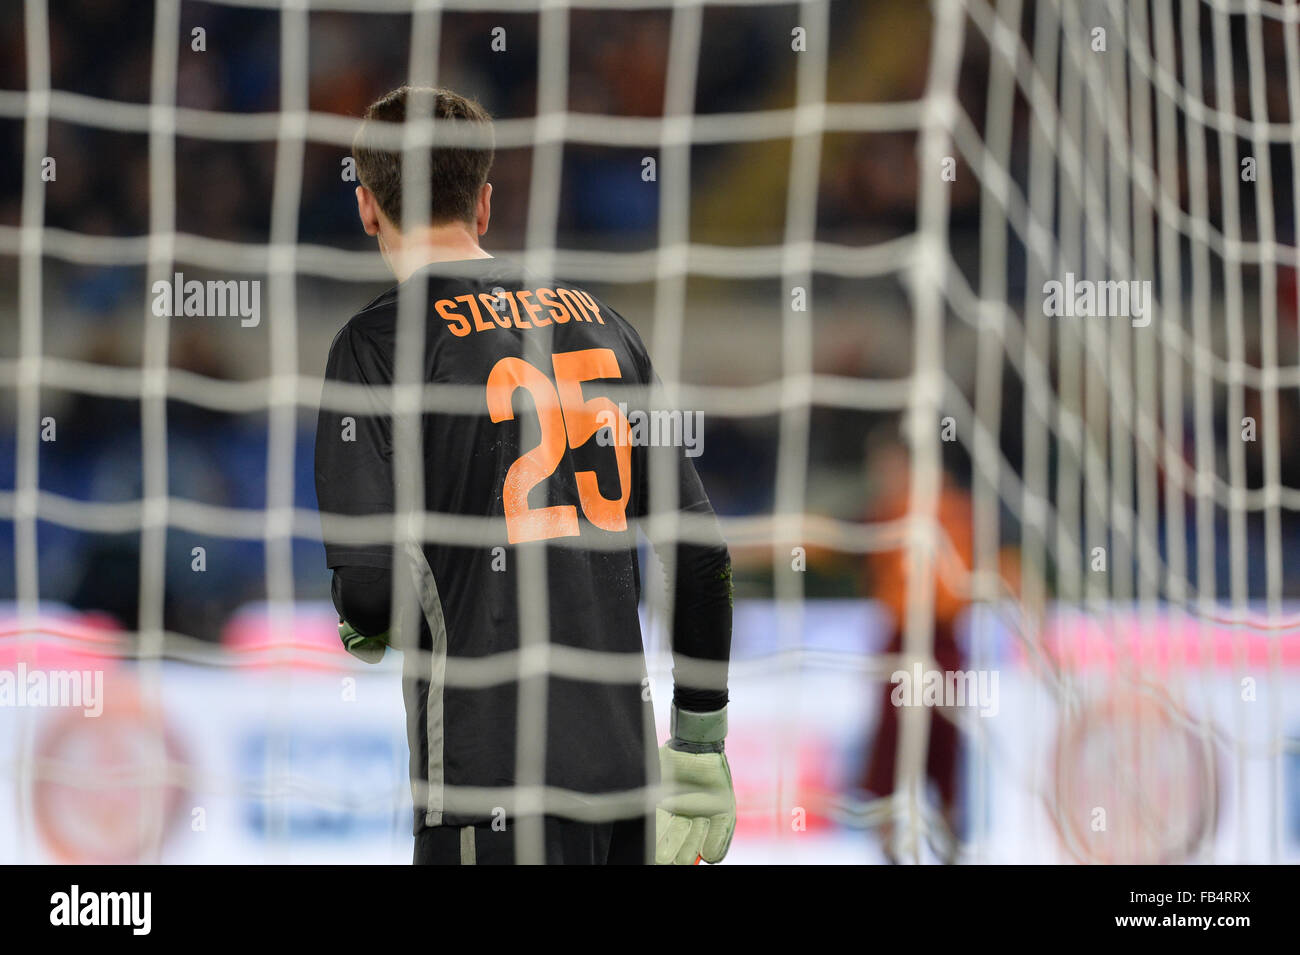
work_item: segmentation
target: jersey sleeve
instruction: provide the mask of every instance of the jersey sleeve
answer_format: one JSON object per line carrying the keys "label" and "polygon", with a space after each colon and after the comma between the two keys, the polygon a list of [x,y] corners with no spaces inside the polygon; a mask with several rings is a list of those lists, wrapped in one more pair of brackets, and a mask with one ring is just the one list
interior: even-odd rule
{"label": "jersey sleeve", "polygon": [[[634,447],[634,488],[631,514],[639,519],[664,567],[666,584],[673,594],[671,645],[673,657],[674,701],[681,708],[697,712],[715,711],[728,703],[728,667],[731,647],[733,598],[730,553],[692,458],[683,446]],[[680,515],[679,536],[661,536],[645,518],[674,510]],[[657,407],[662,398],[662,384],[642,351],[643,379],[648,384],[647,405]],[[676,507],[668,496],[650,493],[657,474],[675,482]]]}
{"label": "jersey sleeve", "polygon": [[[335,338],[328,357],[315,447],[315,481],[328,566],[391,567],[392,546],[360,539],[357,530],[347,528],[338,517],[386,515],[394,514],[391,414],[387,406],[387,386],[392,382],[391,363],[375,343],[348,323]],[[363,390],[337,388],[338,383],[368,386]]]}

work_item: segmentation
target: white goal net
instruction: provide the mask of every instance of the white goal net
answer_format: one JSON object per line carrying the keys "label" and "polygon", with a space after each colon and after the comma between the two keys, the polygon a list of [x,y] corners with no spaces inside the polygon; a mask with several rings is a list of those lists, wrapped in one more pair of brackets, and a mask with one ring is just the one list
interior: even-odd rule
{"label": "white goal net", "polygon": [[[356,224],[348,156],[361,108],[400,83],[443,86],[480,98],[496,117],[492,253],[593,288],[640,329],[672,405],[703,414],[705,442],[697,464],[732,550],[736,586],[729,743],[740,814],[734,862],[1276,862],[1300,859],[1300,507],[1297,151],[1300,139],[1300,3],[1295,0],[889,0],[544,2],[540,0],[160,0],[121,15],[61,0],[28,0],[1,13],[0,146],[12,175],[0,191],[0,409],[0,862],[410,861],[410,800],[398,663],[362,668],[338,648],[312,480],[312,442],[329,339],[391,276]],[[547,673],[626,680],[622,663],[555,650],[544,625],[548,583],[520,556],[521,649],[485,662],[473,679],[521,681],[516,792],[466,795],[528,819],[573,805],[543,784]],[[419,383],[423,303],[402,297],[396,417],[482,401]],[[366,531],[376,538],[482,543],[487,525],[421,510],[418,483]],[[661,738],[671,693],[670,598],[646,549],[643,624]],[[667,474],[650,474],[656,536],[687,539]],[[222,290],[222,307],[186,311],[186,281]],[[431,133],[415,120],[393,134],[414,163]],[[417,477],[418,444],[402,443],[395,465]],[[523,825],[519,858],[538,862],[541,843]]]}

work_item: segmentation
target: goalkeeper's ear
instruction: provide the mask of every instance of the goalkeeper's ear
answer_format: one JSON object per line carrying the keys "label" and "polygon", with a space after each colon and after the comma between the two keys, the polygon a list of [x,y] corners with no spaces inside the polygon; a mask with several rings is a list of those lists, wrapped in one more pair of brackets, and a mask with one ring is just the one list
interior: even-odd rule
{"label": "goalkeeper's ear", "polygon": [[491,183],[484,183],[479,192],[475,207],[475,222],[476,234],[480,236],[485,234],[488,230],[491,213],[491,203],[492,187]]}
{"label": "goalkeeper's ear", "polygon": [[365,233],[369,236],[375,236],[379,234],[381,225],[380,220],[381,212],[377,201],[373,193],[363,185],[358,185],[355,190],[359,217]]}

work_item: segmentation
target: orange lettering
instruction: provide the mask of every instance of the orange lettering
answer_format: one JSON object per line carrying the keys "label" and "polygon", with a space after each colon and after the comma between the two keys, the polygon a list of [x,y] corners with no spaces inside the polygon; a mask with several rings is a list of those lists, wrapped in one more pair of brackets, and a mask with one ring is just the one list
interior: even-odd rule
{"label": "orange lettering", "polygon": [[528,301],[533,297],[533,293],[528,290],[521,290],[516,293],[517,299],[524,309],[530,316],[534,325],[539,326],[549,325],[551,321],[549,317],[542,321],[543,315],[543,311],[541,307]]}
{"label": "orange lettering", "polygon": [[590,322],[590,318],[586,313],[585,308],[578,297],[569,289],[560,288],[556,290],[559,296],[567,305],[575,320]]}
{"label": "orange lettering", "polygon": [[556,390],[546,375],[520,359],[508,357],[497,362],[487,379],[486,398],[491,420],[497,423],[515,418],[511,397],[516,389],[524,388],[531,394],[541,427],[540,443],[516,460],[507,471],[501,492],[508,540],[511,544],[580,535],[577,508],[572,505],[559,505],[534,508],[528,504],[529,490],[552,474],[561,462],[566,448],[566,429]]}
{"label": "orange lettering", "polygon": [[561,301],[556,297],[556,293],[551,288],[538,288],[537,293],[538,300],[544,305],[549,308],[552,319],[558,324],[563,324],[568,322],[571,316]]}
{"label": "orange lettering", "polygon": [[576,293],[591,310],[594,314],[598,323],[605,324],[599,308],[594,299],[589,293],[584,290],[577,290]]}
{"label": "orange lettering", "polygon": [[458,337],[464,337],[471,331],[469,322],[462,316],[455,312],[455,301],[448,299],[441,299],[436,302],[435,306],[440,316],[449,323],[449,332]]}
{"label": "orange lettering", "polygon": [[[623,377],[613,350],[601,348],[553,354],[552,359],[560,402],[570,448],[580,448],[605,425],[619,426],[621,435],[629,424],[618,407],[607,397],[584,398],[581,383],[601,379],[615,379]],[[631,445],[620,441],[614,445],[620,492],[619,498],[609,499],[601,495],[595,470],[577,471],[575,475],[582,510],[592,524],[605,530],[617,532],[627,530],[626,512],[631,486]]]}
{"label": "orange lettering", "polygon": [[498,302],[497,297],[489,293],[480,293],[478,297],[492,315],[497,326],[504,328],[509,328],[511,323],[509,316],[505,316],[496,311],[496,307]]}
{"label": "orange lettering", "polygon": [[509,302],[514,321],[515,328],[532,328],[531,324],[521,317],[514,293],[510,292],[503,292]]}
{"label": "orange lettering", "polygon": [[476,301],[473,295],[466,294],[456,297],[456,301],[465,301],[469,307],[473,317],[475,330],[480,331],[490,330],[493,326],[483,321]]}

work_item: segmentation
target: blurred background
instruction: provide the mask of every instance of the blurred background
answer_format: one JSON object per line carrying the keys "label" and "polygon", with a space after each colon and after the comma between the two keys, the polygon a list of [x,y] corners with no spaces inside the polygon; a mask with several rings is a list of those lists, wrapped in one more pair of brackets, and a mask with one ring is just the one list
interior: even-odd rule
{"label": "blurred background", "polygon": [[[1195,2],[958,2],[949,16],[915,0],[705,5],[694,69],[694,132],[686,184],[655,147],[564,142],[555,237],[561,267],[634,322],[657,363],[687,383],[755,396],[755,413],[706,411],[705,453],[695,461],[717,512],[731,521],[737,604],[732,754],[743,816],[734,861],[1273,861],[1300,856],[1299,649],[1287,610],[1300,589],[1300,522],[1283,489],[1300,487],[1295,178],[1289,81],[1300,75],[1281,20]],[[165,444],[147,439],[140,396],[77,387],[89,365],[130,376],[145,364],[151,207],[159,195],[149,136],[156,5],[108,0],[56,0],[0,7],[0,417],[0,666],[105,669],[112,703],[101,722],[0,706],[0,861],[408,861],[408,794],[396,668],[360,669],[336,647],[322,545],[306,532],[281,549],[274,531],[237,537],[169,522],[160,566],[138,528],[92,517],[141,500],[149,455],[163,455],[170,497],[255,516],[276,498],[270,469],[291,439],[293,506],[311,511],[317,384],[333,334],[389,282],[374,251],[358,226],[343,144],[308,138],[297,174],[297,243],[329,267],[298,268],[289,310],[265,294],[279,151],[275,131],[233,135],[282,109],[285,33],[305,23],[307,108],[348,118],[408,77],[413,18],[396,3],[283,17],[274,4],[179,3],[175,104],[200,118],[174,138],[174,225],[184,277],[263,279],[262,322],[176,317],[167,330],[168,362],[197,393],[252,400],[165,400]],[[557,97],[571,113],[655,121],[665,112],[672,10],[595,8],[568,12],[567,88]],[[910,491],[919,443],[938,481],[934,513],[946,541],[921,649],[932,667],[995,675],[996,713],[902,710],[890,696],[907,614],[906,537],[872,533],[918,510]],[[437,82],[480,100],[498,120],[530,119],[539,112],[539,14],[460,3],[438,16]],[[19,359],[42,358],[39,412],[58,432],[38,445],[36,548],[40,628],[18,623]],[[817,136],[813,269],[794,283],[781,252],[800,231],[788,204],[796,150],[791,111],[812,68],[816,103],[879,106]],[[937,361],[943,382],[932,423],[907,414],[920,352],[918,280],[907,260],[925,194],[944,196]],[[1043,317],[1041,283],[1066,275],[1157,281],[1155,323]],[[691,262],[680,331],[656,329],[653,261],[668,197],[685,197],[691,243],[720,253]],[[533,148],[498,149],[488,251],[509,256],[525,250],[535,182]],[[34,7],[48,10],[49,85],[61,95],[46,126],[52,181],[25,166]],[[20,303],[24,188],[43,190],[40,339],[23,339]],[[923,100],[929,83],[952,94],[950,167],[924,168]],[[828,384],[794,428],[762,390],[810,371]],[[298,375],[296,432],[273,428],[268,377],[288,366]],[[142,566],[160,574],[163,639],[141,640]],[[271,626],[266,603],[276,573],[293,588],[292,626]],[[762,521],[781,511],[805,514],[807,535],[790,541]],[[779,470],[792,441],[799,480],[779,493]],[[909,712],[923,715],[921,744],[900,745]],[[1268,167],[1268,183],[1236,174],[1245,155]],[[728,136],[728,116],[766,128],[759,136]],[[793,284],[806,288],[807,314],[791,317]],[[663,649],[652,605],[645,610],[649,645]],[[952,37],[952,61],[934,60],[942,30]]]}

